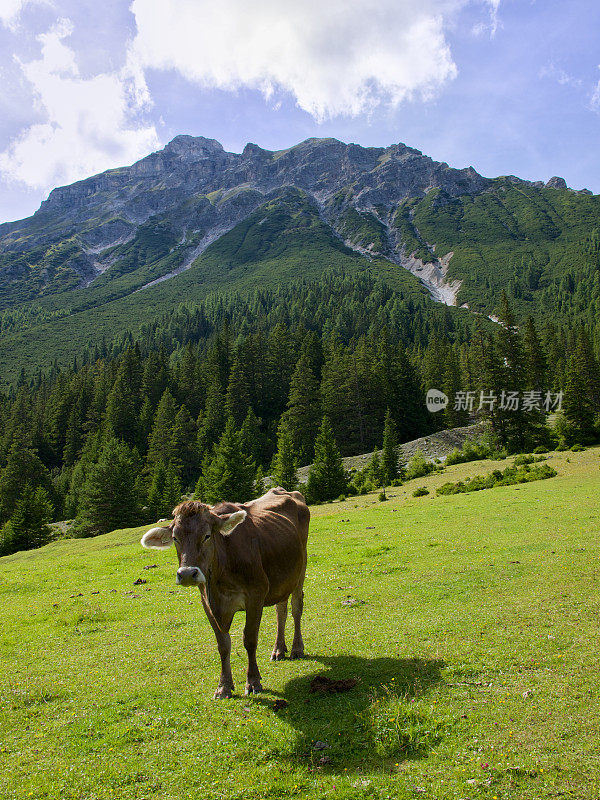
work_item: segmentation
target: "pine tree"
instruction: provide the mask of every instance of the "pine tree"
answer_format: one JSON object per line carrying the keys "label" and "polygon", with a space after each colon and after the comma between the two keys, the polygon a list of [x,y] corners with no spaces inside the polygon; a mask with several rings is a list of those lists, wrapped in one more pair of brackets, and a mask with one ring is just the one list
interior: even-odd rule
{"label": "pine tree", "polygon": [[250,407],[245,418],[240,431],[241,436],[242,448],[245,454],[258,464],[264,463],[268,457],[269,451],[272,447],[271,443],[265,436],[260,429],[260,424],[258,419],[252,408]]}
{"label": "pine tree", "polygon": [[175,457],[173,434],[177,410],[175,401],[170,391],[166,388],[158,405],[148,443],[147,463],[151,467],[161,461],[167,464]]}
{"label": "pine tree", "polygon": [[220,384],[216,381],[213,381],[208,388],[206,404],[201,423],[198,427],[198,451],[202,459],[207,453],[211,453],[213,445],[218,441],[223,431],[225,424],[224,399]]}
{"label": "pine tree", "polygon": [[148,518],[155,519],[170,515],[172,510],[180,501],[182,493],[181,484],[177,470],[172,463],[167,465],[163,462],[158,462],[153,471],[147,498]]}
{"label": "pine tree", "polygon": [[71,519],[79,516],[83,491],[89,472],[92,466],[98,459],[101,448],[101,431],[97,432],[88,436],[83,448],[81,456],[75,465],[71,473],[69,481],[69,487],[64,502],[64,514],[67,519]]}
{"label": "pine tree", "polygon": [[204,501],[212,504],[222,501],[244,502],[253,498],[256,464],[243,452],[240,433],[236,431],[234,421],[231,417],[226,422],[225,429],[218,443],[215,447],[212,456],[203,468],[203,474],[197,484],[196,489],[196,495]]}
{"label": "pine tree", "polygon": [[307,494],[311,502],[335,499],[347,491],[347,478],[343,465],[340,453],[335,440],[331,424],[327,417],[324,417],[315,442],[315,459],[309,471],[307,486]]}
{"label": "pine tree", "polygon": [[170,515],[172,510],[181,501],[182,489],[178,472],[173,463],[170,463],[167,468],[165,478],[163,500],[164,506],[168,515]]}
{"label": "pine tree", "polygon": [[262,468],[259,464],[256,474],[254,482],[254,497],[260,497],[265,494],[266,490],[264,479],[264,473]]}
{"label": "pine tree", "polygon": [[200,466],[200,461],[197,446],[197,432],[196,425],[185,405],[182,405],[176,415],[172,435],[173,456],[171,462],[176,469],[176,473],[185,487],[191,489],[197,480]]}
{"label": "pine tree", "polygon": [[116,529],[139,524],[142,520],[139,498],[138,478],[140,471],[140,461],[136,451],[129,448],[124,442],[111,438],[104,444],[97,462],[91,466],[82,492],[80,513],[81,529],[85,535],[96,535]]}
{"label": "pine tree", "polygon": [[233,362],[229,379],[225,402],[225,412],[227,416],[233,418],[236,426],[241,426],[246,416],[251,403],[251,397],[245,372],[240,359],[237,354]]}
{"label": "pine tree", "polygon": [[165,498],[166,470],[164,462],[160,461],[155,466],[152,474],[147,497],[148,519],[157,519],[163,517],[168,513],[164,502]]}
{"label": "pine tree", "polygon": [[547,375],[547,362],[533,319],[530,315],[526,322],[524,332],[523,342],[526,365],[527,385],[529,389],[540,391],[548,388],[546,383]]}
{"label": "pine tree", "polygon": [[0,540],[0,555],[7,555],[18,551],[27,550],[43,546],[50,540],[51,532],[48,524],[52,518],[53,512],[53,507],[47,492],[41,487],[34,488],[27,482],[22,488],[11,519],[3,528]]}
{"label": "pine tree", "polygon": [[274,486],[280,486],[288,491],[296,490],[297,486],[297,459],[290,431],[286,421],[283,417],[278,427],[277,438],[278,445],[276,453],[273,460],[273,470],[272,475]]}
{"label": "pine tree", "polygon": [[565,416],[572,429],[573,438],[579,442],[586,444],[596,440],[598,433],[597,423],[600,406],[600,369],[594,355],[590,340],[585,329],[581,328],[578,333],[576,343],[569,361],[563,407]]}
{"label": "pine tree", "polygon": [[124,366],[119,371],[112,389],[108,397],[105,416],[105,438],[113,437],[122,440],[131,446],[136,443],[137,435],[137,419],[136,414],[137,410],[136,397],[128,381],[127,371]]}
{"label": "pine tree", "polygon": [[398,460],[398,440],[396,428],[390,409],[388,408],[386,414],[383,436],[382,469],[384,483],[388,486],[399,477]]}
{"label": "pine tree", "polygon": [[53,505],[58,504],[51,478],[50,473],[33,450],[21,447],[14,442],[9,453],[6,466],[0,474],[0,523],[12,517],[24,486],[29,485],[34,492],[39,486],[45,490]]}
{"label": "pine tree", "polygon": [[287,423],[293,443],[300,464],[309,464],[312,460],[314,453],[314,445],[321,418],[321,405],[318,381],[310,365],[310,358],[306,355],[302,355],[298,361],[291,379],[290,390],[286,411],[283,416]]}
{"label": "pine tree", "polygon": [[385,483],[379,451],[376,447],[372,455],[367,466],[367,474],[375,487],[380,487]]}
{"label": "pine tree", "polygon": [[[496,383],[497,399],[496,406],[492,414],[492,425],[501,443],[513,452],[522,452],[544,441],[547,435],[543,414],[540,409],[525,410],[522,398],[527,385],[527,367],[522,338],[513,312],[503,291],[501,302],[501,308],[499,313],[500,323],[496,338],[496,354],[490,374]],[[506,401],[502,409],[503,392],[514,392],[518,398],[518,402],[513,408]]]}

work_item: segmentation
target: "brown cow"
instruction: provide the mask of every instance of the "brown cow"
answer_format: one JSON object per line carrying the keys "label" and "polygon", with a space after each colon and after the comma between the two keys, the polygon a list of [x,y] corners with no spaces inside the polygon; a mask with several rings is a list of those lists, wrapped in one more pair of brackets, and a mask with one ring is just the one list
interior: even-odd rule
{"label": "brown cow", "polygon": [[210,507],[198,501],[183,502],[173,510],[174,520],[168,527],[153,528],[142,537],[141,544],[147,548],[165,549],[175,542],[179,563],[176,580],[179,585],[199,587],[204,608],[215,633],[222,664],[220,680],[214,698],[230,698],[234,687],[230,664],[231,640],[229,630],[235,611],[245,610],[244,646],[248,654],[246,694],[262,692],[261,679],[256,660],[257,639],[263,608],[275,604],[277,617],[277,636],[272,660],[284,659],[286,653],[285,632],[288,598],[292,596],[292,612],[295,628],[290,658],[297,658],[305,655],[300,625],[303,606],[303,584],[306,570],[309,511],[302,494],[274,487],[263,496],[245,504],[223,503]]}

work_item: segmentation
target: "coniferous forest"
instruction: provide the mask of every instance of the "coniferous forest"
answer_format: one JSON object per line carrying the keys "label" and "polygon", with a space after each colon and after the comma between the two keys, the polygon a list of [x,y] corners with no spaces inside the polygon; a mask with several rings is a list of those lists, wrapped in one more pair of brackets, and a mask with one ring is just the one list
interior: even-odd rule
{"label": "coniferous forest", "polygon": [[[247,500],[264,488],[264,475],[290,489],[296,485],[296,467],[315,462],[306,490],[314,502],[352,491],[339,458],[385,447],[377,468],[382,485],[401,478],[395,452],[396,443],[414,439],[440,428],[462,426],[481,416],[489,418],[495,442],[509,452],[529,451],[537,446],[584,444],[599,438],[600,387],[597,332],[585,326],[536,325],[531,317],[519,324],[505,294],[498,309],[499,323],[401,294],[368,273],[351,277],[331,270],[318,279],[269,290],[256,290],[252,296],[223,295],[177,308],[141,330],[139,338],[128,335],[85,351],[67,370],[56,365],[31,377],[23,375],[0,399],[0,545],[4,554],[41,545],[50,537],[50,521],[74,520],[69,535],[88,536],[166,516],[185,492],[211,503],[224,499]],[[505,391],[538,398],[538,403],[516,409],[481,403],[480,398]],[[424,396],[429,388],[441,389],[451,400],[438,414],[428,412]],[[562,394],[562,409],[550,430],[543,400]],[[471,404],[454,401],[470,395]]]}

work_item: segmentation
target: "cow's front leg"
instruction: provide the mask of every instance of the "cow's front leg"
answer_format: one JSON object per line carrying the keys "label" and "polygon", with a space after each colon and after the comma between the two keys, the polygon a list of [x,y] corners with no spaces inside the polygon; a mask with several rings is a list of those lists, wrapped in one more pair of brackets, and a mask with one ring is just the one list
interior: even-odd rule
{"label": "cow's front leg", "polygon": [[285,629],[288,610],[288,599],[276,604],[277,632],[275,647],[271,656],[271,660],[283,660],[287,651],[285,640]]}
{"label": "cow's front leg", "polygon": [[221,672],[218,686],[214,695],[214,699],[226,699],[231,698],[234,688],[230,662],[231,644],[231,638],[228,632],[219,632],[215,631],[219,653],[221,660]]}
{"label": "cow's front leg", "polygon": [[214,695],[214,699],[228,699],[232,697],[234,686],[230,663],[231,643],[231,639],[229,631],[233,617],[233,612],[221,613],[218,610],[217,617],[209,605],[205,591],[202,595],[202,601],[210,623],[214,631],[221,661],[221,672],[218,686]]}
{"label": "cow's front leg", "polygon": [[244,646],[248,655],[248,665],[247,678],[245,690],[245,694],[254,694],[262,692],[261,678],[256,659],[256,654],[258,639],[258,633],[262,616],[263,604],[262,598],[259,600],[255,600],[247,604],[246,611],[246,622],[244,630]]}

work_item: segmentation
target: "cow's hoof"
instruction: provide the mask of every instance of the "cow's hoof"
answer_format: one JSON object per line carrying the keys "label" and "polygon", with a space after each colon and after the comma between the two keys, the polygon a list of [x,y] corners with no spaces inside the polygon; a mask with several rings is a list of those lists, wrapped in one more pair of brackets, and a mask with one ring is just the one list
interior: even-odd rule
{"label": "cow's hoof", "polygon": [[290,654],[290,659],[299,659],[304,658],[305,654],[303,649],[292,649],[291,653]]}
{"label": "cow's hoof", "polygon": [[260,682],[255,682],[251,684],[247,682],[245,689],[245,695],[257,694],[261,693],[263,690],[262,686]]}
{"label": "cow's hoof", "polygon": [[232,697],[233,687],[219,686],[215,692],[214,699],[229,699]]}
{"label": "cow's hoof", "polygon": [[279,649],[275,648],[271,656],[271,660],[276,661],[284,660],[286,657],[286,650],[284,649]]}

